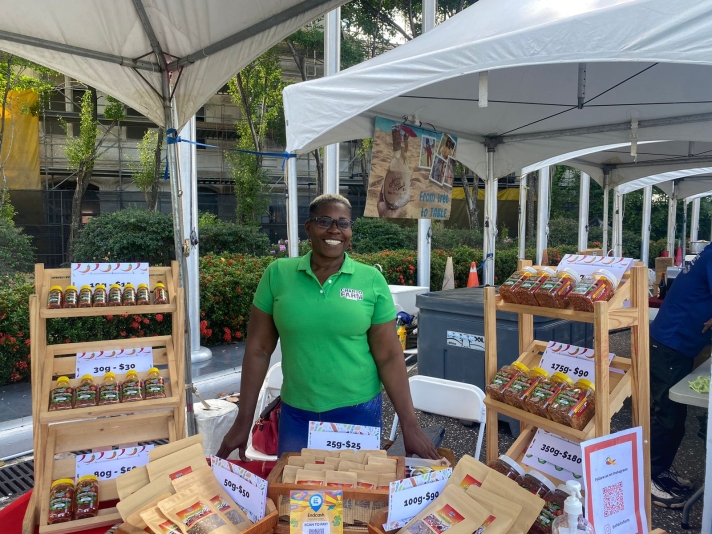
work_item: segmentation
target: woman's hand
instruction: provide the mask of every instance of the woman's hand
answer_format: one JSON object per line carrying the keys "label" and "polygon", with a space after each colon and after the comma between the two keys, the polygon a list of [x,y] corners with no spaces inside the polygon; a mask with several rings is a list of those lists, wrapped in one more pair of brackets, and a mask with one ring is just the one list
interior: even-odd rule
{"label": "woman's hand", "polygon": [[422,430],[418,424],[407,427],[401,426],[405,447],[406,455],[409,456],[414,454],[423,459],[430,459],[437,460],[441,458],[432,442]]}
{"label": "woman's hand", "polygon": [[216,455],[217,456],[226,460],[236,449],[239,449],[239,456],[242,461],[247,461],[245,454],[250,432],[252,426],[250,421],[241,421],[239,417],[224,437],[220,447]]}

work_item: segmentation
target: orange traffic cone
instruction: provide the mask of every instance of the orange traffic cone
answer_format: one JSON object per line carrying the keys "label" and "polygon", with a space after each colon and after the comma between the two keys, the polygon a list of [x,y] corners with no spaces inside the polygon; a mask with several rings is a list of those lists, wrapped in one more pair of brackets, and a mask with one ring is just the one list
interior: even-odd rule
{"label": "orange traffic cone", "polygon": [[467,287],[477,287],[480,285],[477,271],[477,267],[476,262],[472,262],[468,279]]}

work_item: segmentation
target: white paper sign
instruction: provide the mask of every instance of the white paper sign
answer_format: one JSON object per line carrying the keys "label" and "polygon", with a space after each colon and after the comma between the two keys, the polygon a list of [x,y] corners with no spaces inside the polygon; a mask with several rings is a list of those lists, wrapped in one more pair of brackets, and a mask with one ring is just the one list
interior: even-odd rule
{"label": "white paper sign", "polygon": [[139,348],[123,349],[78,353],[76,359],[76,375],[77,379],[85,374],[89,374],[93,376],[101,376],[110,371],[116,374],[124,374],[130,370],[134,370],[138,372],[147,372],[153,365],[152,347],[141,347]]}
{"label": "white paper sign", "polygon": [[87,285],[93,288],[99,284],[106,285],[107,293],[111,284],[118,284],[123,288],[127,283],[131,283],[137,288],[139,284],[144,284],[149,285],[149,263],[125,262],[127,263],[71,263],[71,284],[75,286],[79,289],[82,285]]}
{"label": "white paper sign", "polygon": [[[539,366],[551,374],[555,372],[562,372],[575,382],[582,377],[595,383],[595,353],[593,349],[551,341],[549,342],[540,362]],[[609,364],[611,363],[615,355],[609,352]],[[613,372],[623,372],[621,369],[611,368]]]}
{"label": "white paper sign", "polygon": [[567,254],[562,259],[556,269],[571,268],[582,277],[589,275],[599,269],[605,269],[615,276],[620,283],[623,276],[631,267],[635,261],[631,258],[595,256],[589,256],[573,254]]}
{"label": "white paper sign", "polygon": [[593,525],[596,531],[606,534],[648,534],[648,524],[645,512],[645,493],[641,426],[587,441],[582,443],[584,476],[587,490],[585,507],[586,517]]}
{"label": "white paper sign", "polygon": [[381,448],[380,438],[381,428],[357,425],[311,421],[309,425],[308,444],[308,448],[327,450],[377,450]]}
{"label": "white paper sign", "polygon": [[267,481],[253,474],[238,466],[217,457],[211,456],[211,465],[213,472],[219,482],[237,505],[241,508],[253,523],[264,519],[267,495]]}
{"label": "white paper sign", "polygon": [[447,331],[447,345],[457,347],[473,350],[483,351],[485,350],[484,346],[485,340],[484,335],[478,335],[453,331]]}
{"label": "white paper sign", "polygon": [[149,462],[148,451],[152,449],[154,445],[144,445],[146,446],[133,447],[79,455],[75,456],[75,475],[77,479],[83,476],[92,474],[97,476],[100,481],[113,479],[137,467],[144,466]]}
{"label": "white paper sign", "polygon": [[452,473],[452,467],[445,470],[436,471],[402,480],[391,482],[389,489],[389,498],[388,519],[383,528],[387,531],[402,527],[440,495]]}
{"label": "white paper sign", "polygon": [[[552,478],[558,479],[563,482],[571,480],[575,480],[581,483],[583,489],[584,487],[582,475],[577,475],[561,467],[548,462],[543,464],[539,463],[535,467],[536,470]],[[525,461],[521,462],[526,465],[530,465]]]}
{"label": "white paper sign", "polygon": [[[527,450],[523,459],[523,463],[538,469],[540,465],[551,464],[570,472],[582,475],[583,471],[582,462],[582,453],[580,444],[572,442],[552,433],[538,429]],[[560,480],[563,476],[557,476]]]}

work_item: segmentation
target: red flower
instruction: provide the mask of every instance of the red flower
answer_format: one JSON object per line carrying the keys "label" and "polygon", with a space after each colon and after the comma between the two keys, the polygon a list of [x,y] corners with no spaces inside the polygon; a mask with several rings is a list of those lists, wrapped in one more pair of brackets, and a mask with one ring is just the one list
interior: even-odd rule
{"label": "red flower", "polygon": [[67,338],[64,341],[64,343],[71,343],[71,339]]}
{"label": "red flower", "polygon": [[125,331],[123,331],[119,334],[123,337],[126,337],[127,336],[127,332]]}
{"label": "red flower", "polygon": [[139,322],[141,321],[141,317],[137,315],[133,315],[135,316],[133,317],[135,322]]}
{"label": "red flower", "polygon": [[203,310],[201,313],[201,317],[205,317],[206,314]]}
{"label": "red flower", "polygon": [[139,328],[139,324],[135,321],[131,323],[131,327],[135,329],[138,329]]}
{"label": "red flower", "polygon": [[29,346],[31,344],[31,340],[30,339],[26,339],[24,343]]}
{"label": "red flower", "polygon": [[24,333],[23,335],[23,332],[19,331],[18,333],[17,331],[17,337],[23,337]]}
{"label": "red flower", "polygon": [[144,318],[143,321],[144,324],[149,324],[149,322],[150,322],[148,318]]}
{"label": "red flower", "polygon": [[8,337],[10,343],[14,344],[17,341],[15,337],[10,336],[9,339]]}
{"label": "red flower", "polygon": [[111,321],[113,319],[113,315],[107,315],[106,318],[107,321]]}
{"label": "red flower", "polygon": [[21,380],[21,376],[18,373],[14,372],[13,372],[10,377],[11,382],[16,382],[20,380]]}
{"label": "red flower", "polygon": [[161,314],[156,314],[156,316],[155,317],[158,322],[162,322],[163,320],[163,315]]}
{"label": "red flower", "polygon": [[242,337],[242,333],[238,331],[237,333],[236,331],[236,337],[237,339],[241,339]]}
{"label": "red flower", "polygon": [[13,346],[13,351],[16,352],[20,349],[18,348],[20,347],[16,346],[14,348]]}

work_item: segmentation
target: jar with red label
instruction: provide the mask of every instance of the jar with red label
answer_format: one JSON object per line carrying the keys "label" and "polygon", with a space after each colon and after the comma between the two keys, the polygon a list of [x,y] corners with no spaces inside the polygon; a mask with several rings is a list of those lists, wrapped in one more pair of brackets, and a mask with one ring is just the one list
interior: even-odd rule
{"label": "jar with red label", "polygon": [[121,401],[120,394],[120,389],[114,373],[112,371],[105,373],[103,382],[99,389],[99,395],[98,404],[101,405],[117,404]]}
{"label": "jar with red label", "polygon": [[550,376],[545,370],[539,367],[534,367],[527,373],[514,378],[503,393],[504,398],[504,402],[510,405],[524,410],[524,402],[536,385],[546,378]]}
{"label": "jar with red label", "polygon": [[67,522],[72,520],[75,491],[73,479],[59,479],[52,482],[49,497],[49,509],[47,521],[49,525]]}
{"label": "jar with red label", "polygon": [[154,304],[168,304],[168,292],[163,282],[157,282],[154,287]]}
{"label": "jar with red label", "polygon": [[557,272],[555,276],[548,279],[536,290],[535,296],[539,306],[544,307],[562,309],[567,307],[569,303],[568,295],[574,288],[580,280],[579,274],[570,268],[564,268]]}
{"label": "jar with red label", "polygon": [[49,291],[48,296],[48,300],[47,309],[61,309],[63,302],[63,292],[61,286],[52,286]]}
{"label": "jar with red label", "polygon": [[517,462],[505,455],[500,455],[499,458],[487,464],[488,467],[504,475],[508,478],[515,480],[525,475],[525,471]]}
{"label": "jar with red label", "polygon": [[531,470],[524,475],[525,476],[519,478],[517,481],[520,486],[528,490],[532,494],[542,497],[555,490],[554,484],[544,475],[535,470]]}
{"label": "jar with red label", "polygon": [[77,408],[92,407],[97,405],[98,389],[93,380],[93,376],[89,374],[86,374],[81,377],[79,385],[75,389],[75,402],[74,407]]}
{"label": "jar with red label", "polygon": [[136,304],[140,306],[145,305],[150,305],[150,292],[148,286],[145,284],[139,284],[136,293]]}
{"label": "jar with red label", "polygon": [[126,374],[125,380],[122,382],[121,389],[121,398],[122,402],[129,402],[140,401],[144,399],[143,384],[135,370],[129,370]]}
{"label": "jar with red label", "polygon": [[113,307],[122,306],[123,293],[120,284],[112,284],[109,289],[108,296],[108,306]]}
{"label": "jar with red label", "polygon": [[505,402],[504,397],[504,393],[509,384],[516,378],[529,372],[528,367],[520,362],[517,361],[509,365],[502,367],[496,374],[490,384],[486,386],[486,391],[489,396],[495,400],[502,402]]}
{"label": "jar with red label", "polygon": [[99,284],[94,288],[93,299],[93,307],[106,307],[108,303],[108,297],[105,285]]}
{"label": "jar with red label", "polygon": [[548,407],[562,389],[568,386],[573,386],[573,381],[565,374],[560,372],[556,372],[550,377],[544,378],[534,387],[529,395],[524,401],[524,409],[533,414],[549,419]]}
{"label": "jar with red label", "polygon": [[77,483],[75,491],[75,520],[96,517],[99,511],[99,484],[97,475],[90,474],[80,477]]}
{"label": "jar with red label", "polygon": [[122,298],[122,306],[133,306],[137,304],[137,299],[136,290],[133,284],[127,283],[124,288]]}
{"label": "jar with red label", "polygon": [[543,267],[538,270],[536,275],[531,276],[520,284],[513,290],[515,298],[518,302],[520,304],[532,306],[539,306],[535,293],[543,283],[556,275],[556,271],[549,267]]}
{"label": "jar with red label", "polygon": [[512,274],[499,288],[499,294],[502,298],[504,302],[512,304],[517,304],[519,303],[516,296],[515,291],[519,286],[521,284],[532,276],[536,276],[537,272],[535,268],[527,266],[521,269]]}
{"label": "jar with red label", "polygon": [[92,307],[92,290],[90,286],[86,285],[80,287],[78,302],[78,308],[88,308]]}
{"label": "jar with red label", "polygon": [[594,302],[610,300],[618,286],[617,278],[611,273],[604,269],[600,269],[588,276],[583,278],[568,295],[569,300],[573,309],[577,311],[593,312],[594,308]]}
{"label": "jar with red label", "polygon": [[68,376],[61,376],[57,378],[56,386],[50,391],[49,411],[54,411],[72,409],[74,402],[74,388],[70,386],[70,382]]}
{"label": "jar with red label", "polygon": [[63,308],[78,308],[78,291],[76,287],[72,285],[66,287],[64,294],[64,301]]}
{"label": "jar with red label", "polygon": [[578,430],[582,430],[593,417],[595,409],[595,387],[593,383],[586,379],[580,379],[572,386],[562,389],[547,409],[552,420],[566,425]]}
{"label": "jar with red label", "polygon": [[165,379],[161,376],[158,368],[152,367],[154,368],[149,369],[148,376],[144,381],[145,400],[148,400],[158,398],[166,398],[165,383]]}

